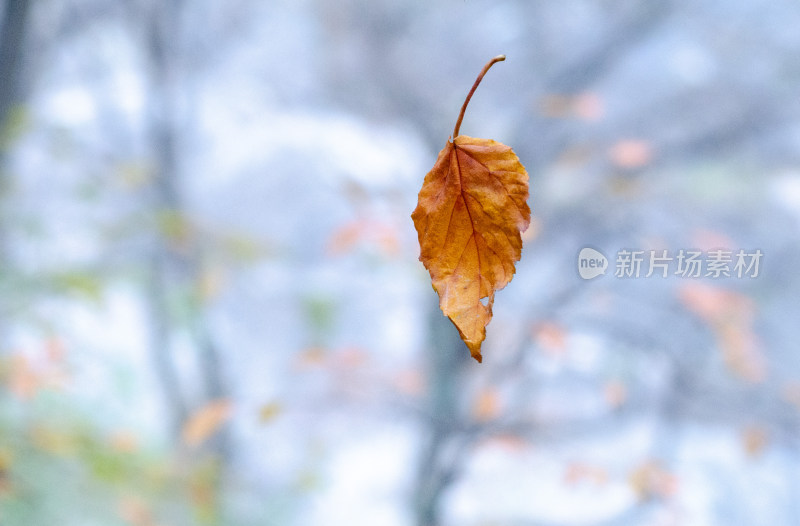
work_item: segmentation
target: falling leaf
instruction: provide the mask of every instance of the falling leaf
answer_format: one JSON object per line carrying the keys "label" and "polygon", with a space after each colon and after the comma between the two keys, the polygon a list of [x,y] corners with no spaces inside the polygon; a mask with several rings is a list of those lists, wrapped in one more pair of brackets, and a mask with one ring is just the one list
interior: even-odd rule
{"label": "falling leaf", "polygon": [[514,275],[516,262],[520,259],[522,244],[520,233],[526,230],[530,222],[530,211],[526,202],[528,197],[528,174],[511,148],[495,141],[459,135],[459,130],[468,102],[489,67],[506,58],[500,55],[488,62],[476,80],[462,107],[453,135],[440,153],[434,166],[426,176],[418,197],[418,204],[412,215],[421,248],[420,259],[430,274],[433,287],[440,297],[440,309],[455,325],[474,358],[481,362],[481,345],[485,337],[485,328],[491,319],[495,292],[505,287]]}
{"label": "falling leaf", "polygon": [[226,399],[219,399],[209,403],[190,417],[184,426],[182,432],[182,440],[187,446],[195,447],[201,444],[215,433],[230,417],[232,410],[232,405],[230,401]]}

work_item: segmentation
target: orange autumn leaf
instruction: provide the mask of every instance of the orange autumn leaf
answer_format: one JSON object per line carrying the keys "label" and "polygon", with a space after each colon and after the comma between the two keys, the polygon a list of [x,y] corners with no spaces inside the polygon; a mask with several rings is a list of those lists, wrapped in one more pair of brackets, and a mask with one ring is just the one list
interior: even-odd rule
{"label": "orange autumn leaf", "polygon": [[232,409],[232,405],[230,401],[226,399],[221,399],[210,402],[199,410],[190,417],[183,427],[182,432],[182,437],[183,443],[190,447],[194,447],[201,444],[209,438],[229,419]]}
{"label": "orange autumn leaf", "polygon": [[485,337],[485,328],[491,319],[495,292],[505,287],[514,275],[516,262],[520,259],[522,244],[520,233],[526,230],[530,222],[530,210],[526,202],[528,197],[528,174],[510,147],[492,140],[469,137],[458,133],[467,104],[489,67],[506,58],[499,55],[486,64],[464,102],[453,135],[454,139],[448,141],[430,172],[425,177],[412,218],[417,231],[421,250],[419,258],[429,272],[434,290],[439,294],[441,311],[453,322],[474,358],[481,362],[481,345]]}

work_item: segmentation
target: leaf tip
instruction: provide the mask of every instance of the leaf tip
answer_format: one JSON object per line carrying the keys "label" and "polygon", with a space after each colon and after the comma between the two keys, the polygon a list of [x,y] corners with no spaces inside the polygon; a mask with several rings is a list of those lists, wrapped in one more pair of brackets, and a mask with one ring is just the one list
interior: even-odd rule
{"label": "leaf tip", "polygon": [[481,346],[483,338],[478,342],[471,340],[465,340],[463,333],[459,330],[462,337],[470,352],[472,358],[474,358],[478,363],[482,363],[482,359]]}

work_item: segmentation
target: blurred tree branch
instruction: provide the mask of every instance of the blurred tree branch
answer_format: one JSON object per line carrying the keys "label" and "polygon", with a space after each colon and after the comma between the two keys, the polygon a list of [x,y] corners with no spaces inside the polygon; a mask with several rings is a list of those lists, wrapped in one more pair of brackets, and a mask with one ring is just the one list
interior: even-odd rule
{"label": "blurred tree branch", "polygon": [[[176,368],[172,346],[175,319],[170,306],[174,297],[197,286],[202,270],[202,262],[195,246],[197,239],[181,196],[180,169],[180,136],[182,128],[179,107],[183,84],[180,55],[181,20],[185,4],[182,0],[153,1],[145,6],[146,44],[150,83],[150,98],[147,116],[154,160],[153,213],[156,219],[156,229],[151,264],[148,296],[150,304],[150,318],[152,329],[152,356],[171,414],[171,426],[176,437],[180,436],[180,432],[193,407],[200,407],[209,401],[223,398],[227,392],[223,377],[223,366],[219,350],[210,331],[202,307],[193,315],[189,330],[192,337],[203,386],[203,399],[191,404],[182,388],[184,378]],[[229,453],[229,433],[224,427],[212,441],[213,449],[224,459]]]}
{"label": "blurred tree branch", "polygon": [[2,21],[0,25],[0,125],[4,130],[11,110],[22,101],[21,83],[23,44],[26,36],[30,6],[29,0],[8,0],[2,13]]}
{"label": "blurred tree branch", "polygon": [[[7,243],[9,220],[6,203],[11,188],[11,178],[8,172],[7,154],[8,142],[13,138],[13,113],[22,103],[24,99],[22,87],[24,42],[27,34],[30,5],[29,0],[8,0],[4,7],[0,24],[0,205],[0,267],[0,271],[7,276],[11,274],[11,264]],[[7,307],[4,296],[0,301],[0,354],[5,350],[6,342],[4,341],[9,332],[6,327],[8,315]]]}

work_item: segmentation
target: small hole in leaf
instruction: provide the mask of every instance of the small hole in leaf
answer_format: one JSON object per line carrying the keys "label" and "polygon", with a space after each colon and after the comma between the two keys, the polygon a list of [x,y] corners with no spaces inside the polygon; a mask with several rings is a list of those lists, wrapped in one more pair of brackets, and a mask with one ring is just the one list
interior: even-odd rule
{"label": "small hole in leaf", "polygon": [[479,300],[483,306],[488,306],[489,297],[484,297]]}

